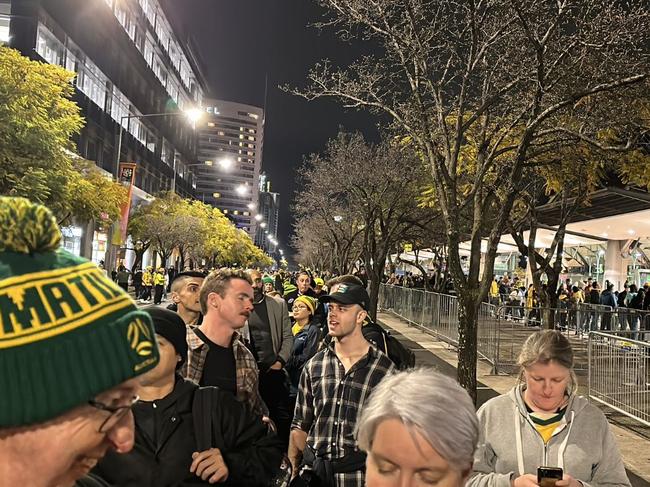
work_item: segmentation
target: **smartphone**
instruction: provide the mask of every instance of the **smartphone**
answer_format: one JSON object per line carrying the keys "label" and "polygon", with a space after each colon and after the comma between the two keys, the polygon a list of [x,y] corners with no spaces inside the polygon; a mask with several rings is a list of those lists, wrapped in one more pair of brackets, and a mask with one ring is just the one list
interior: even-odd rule
{"label": "smartphone", "polygon": [[556,482],[557,481],[563,479],[563,469],[556,467],[538,467],[537,476],[538,483],[540,487],[554,487]]}

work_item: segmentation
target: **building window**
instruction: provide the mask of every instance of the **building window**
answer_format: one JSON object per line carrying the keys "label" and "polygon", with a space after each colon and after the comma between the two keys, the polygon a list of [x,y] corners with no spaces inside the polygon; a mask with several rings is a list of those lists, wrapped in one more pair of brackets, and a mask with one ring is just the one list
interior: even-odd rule
{"label": "building window", "polygon": [[55,64],[61,66],[62,64],[64,52],[64,46],[50,31],[41,24],[39,24],[38,29],[36,51],[42,56],[44,60],[51,64]]}
{"label": "building window", "polygon": [[86,58],[85,61],[79,70],[79,77],[77,83],[78,88],[103,110],[105,110],[106,104],[106,78],[96,65]]}

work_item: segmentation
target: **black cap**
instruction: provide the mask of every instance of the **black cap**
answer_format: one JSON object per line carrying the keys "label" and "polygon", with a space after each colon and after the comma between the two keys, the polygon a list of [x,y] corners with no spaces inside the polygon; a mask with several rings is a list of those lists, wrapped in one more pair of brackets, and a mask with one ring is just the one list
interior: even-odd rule
{"label": "black cap", "polygon": [[173,346],[182,359],[177,366],[177,370],[187,360],[188,350],[186,335],[186,325],[180,316],[176,313],[170,310],[157,306],[152,305],[143,309],[151,316],[154,325],[155,333],[160,335],[169,341]]}
{"label": "black cap", "polygon": [[342,283],[337,286],[336,292],[319,298],[320,302],[325,303],[334,302],[344,304],[359,304],[364,310],[368,309],[370,300],[367,292],[364,287],[358,285]]}

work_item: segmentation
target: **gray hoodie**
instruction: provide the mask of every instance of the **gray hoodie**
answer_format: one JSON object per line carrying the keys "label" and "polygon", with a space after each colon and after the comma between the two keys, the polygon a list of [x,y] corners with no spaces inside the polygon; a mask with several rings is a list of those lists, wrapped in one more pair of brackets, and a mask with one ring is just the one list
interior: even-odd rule
{"label": "gray hoodie", "polygon": [[537,468],[541,466],[562,467],[564,471],[587,486],[630,486],[616,442],[603,413],[584,398],[575,394],[570,398],[563,423],[556,431],[546,446],[528,416],[525,404],[521,395],[521,386],[517,386],[508,393],[489,400],[478,411],[480,430],[479,444],[476,452],[472,476],[466,485],[470,487],[510,487],[512,479],[524,474],[537,474]]}

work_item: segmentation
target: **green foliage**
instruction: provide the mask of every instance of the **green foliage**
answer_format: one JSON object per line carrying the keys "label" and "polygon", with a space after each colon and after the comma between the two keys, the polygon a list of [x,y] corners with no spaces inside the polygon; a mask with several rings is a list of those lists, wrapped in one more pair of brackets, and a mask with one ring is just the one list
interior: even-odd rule
{"label": "green foliage", "polygon": [[13,49],[0,47],[0,194],[25,197],[48,206],[62,222],[72,215],[85,221],[107,215],[108,224],[118,218],[121,205],[125,202],[128,193],[122,186],[105,177],[93,163],[74,157],[71,137],[80,131],[84,123],[78,106],[70,99],[74,92],[73,80],[74,74],[60,67],[30,60]]}
{"label": "green foliage", "polygon": [[238,265],[244,267],[270,267],[274,261],[255,246],[246,232],[238,229],[223,214],[220,210],[196,200],[184,199],[173,193],[161,193],[152,203],[141,205],[135,209],[129,221],[129,232],[134,240],[139,240],[145,244],[150,242],[154,249],[166,257],[170,255],[174,249],[178,249],[186,259],[191,259],[198,263],[202,261],[217,265]]}
{"label": "green foliage", "polygon": [[68,183],[72,169],[70,157],[64,150],[73,148],[69,139],[81,129],[83,122],[79,108],[70,98],[74,90],[71,81],[75,75],[59,67],[29,60],[16,51],[8,48],[0,47],[0,194],[22,196],[46,205],[59,215],[65,214],[69,209],[67,203],[71,195]]}
{"label": "green foliage", "polygon": [[128,196],[128,188],[116,182],[108,175],[98,168],[93,162],[76,158],[73,162],[74,171],[71,171],[67,185],[69,193],[73,196],[69,202],[72,213],[83,221],[93,220],[111,223],[119,219],[122,205],[126,203]]}

